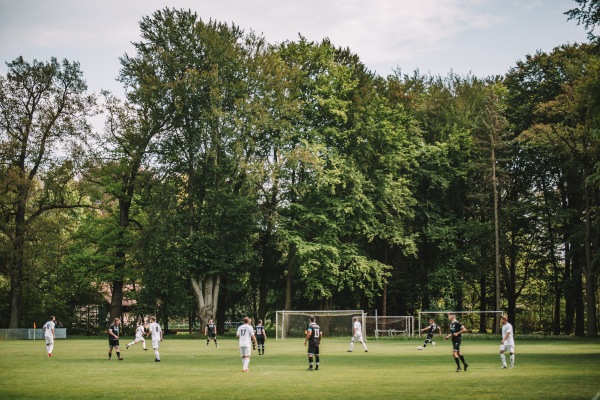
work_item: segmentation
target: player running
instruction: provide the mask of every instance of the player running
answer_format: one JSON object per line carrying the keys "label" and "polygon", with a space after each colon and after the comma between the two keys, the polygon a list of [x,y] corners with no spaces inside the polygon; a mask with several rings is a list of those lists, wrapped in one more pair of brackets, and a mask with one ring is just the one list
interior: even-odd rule
{"label": "player running", "polygon": [[426,331],[427,332],[427,336],[424,343],[422,347],[425,348],[427,345],[427,343],[431,343],[434,347],[436,343],[432,340],[433,337],[436,332],[441,334],[441,328],[436,324],[435,323],[434,319],[430,319],[429,322],[429,326],[422,329],[419,331],[422,333]]}
{"label": "player running", "polygon": [[352,352],[354,347],[354,342],[357,340],[361,343],[363,347],[365,352],[369,352],[368,351],[367,347],[363,339],[361,322],[360,324],[358,317],[353,317],[353,335],[351,339],[349,349],[347,352]]}
{"label": "player running", "polygon": [[146,347],[146,342],[144,338],[145,333],[146,335],[144,323],[140,322],[136,329],[136,331],[134,341],[131,342],[126,345],[126,349],[136,344],[141,341],[142,342],[143,350],[145,351],[149,350]]}

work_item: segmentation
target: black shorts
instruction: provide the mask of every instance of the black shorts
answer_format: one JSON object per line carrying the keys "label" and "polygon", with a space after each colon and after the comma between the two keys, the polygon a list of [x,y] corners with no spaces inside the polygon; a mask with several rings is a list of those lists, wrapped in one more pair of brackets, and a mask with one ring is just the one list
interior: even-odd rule
{"label": "black shorts", "polygon": [[216,334],[214,333],[208,333],[207,337],[210,338],[216,339],[214,338],[216,338]]}
{"label": "black shorts", "polygon": [[257,335],[256,338],[258,344],[263,345],[264,345],[265,339],[264,335]]}
{"label": "black shorts", "polygon": [[431,340],[432,339],[434,335],[432,334],[428,334],[426,339],[429,340]]}
{"label": "black shorts", "polygon": [[319,345],[309,344],[308,347],[308,354],[319,355]]}
{"label": "black shorts", "polygon": [[460,349],[461,341],[453,341],[452,343],[453,347],[453,351],[458,352],[460,352]]}
{"label": "black shorts", "polygon": [[119,347],[119,339],[109,339],[109,346],[112,347]]}

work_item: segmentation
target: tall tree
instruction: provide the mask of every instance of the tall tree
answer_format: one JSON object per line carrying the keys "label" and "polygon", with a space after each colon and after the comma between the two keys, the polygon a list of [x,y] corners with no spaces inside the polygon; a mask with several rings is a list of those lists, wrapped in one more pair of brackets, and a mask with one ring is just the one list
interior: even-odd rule
{"label": "tall tree", "polygon": [[31,64],[20,57],[7,64],[8,70],[6,77],[0,77],[0,158],[2,201],[0,211],[2,222],[0,230],[10,241],[10,259],[7,270],[11,283],[9,328],[17,328],[21,322],[20,313],[22,294],[22,280],[25,268],[25,245],[30,231],[41,215],[51,210],[76,208],[87,205],[82,198],[71,197],[72,192],[65,189],[72,181],[76,172],[76,151],[70,153],[69,144],[80,139],[91,130],[85,118],[93,113],[96,99],[91,95],[86,94],[87,87],[78,63],[64,60],[60,63],[53,57],[48,63],[34,60]]}

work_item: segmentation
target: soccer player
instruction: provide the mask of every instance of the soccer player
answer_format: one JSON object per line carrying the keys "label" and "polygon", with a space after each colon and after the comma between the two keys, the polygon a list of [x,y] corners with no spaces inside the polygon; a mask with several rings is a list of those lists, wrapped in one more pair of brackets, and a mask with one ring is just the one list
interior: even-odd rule
{"label": "soccer player", "polygon": [[159,346],[159,343],[163,341],[163,332],[160,326],[156,321],[156,317],[152,315],[149,319],[150,321],[149,330],[146,336],[151,335],[152,341],[152,346],[154,351],[155,357],[155,362],[160,362],[160,355],[158,350]]}
{"label": "soccer player", "polygon": [[208,346],[211,338],[213,339],[216,347],[218,347],[217,338],[216,339],[217,332],[217,328],[212,319],[210,319],[206,325],[205,328],[205,334],[207,337],[206,346]]}
{"label": "soccer player", "polygon": [[131,342],[126,345],[126,349],[141,341],[143,346],[143,350],[147,351],[148,350],[146,347],[146,342],[143,336],[146,334],[144,324],[143,322],[140,322],[136,329],[136,331],[134,341]]}
{"label": "soccer player", "polygon": [[500,356],[502,363],[502,367],[503,369],[507,368],[506,360],[505,351],[508,351],[510,355],[510,368],[513,368],[515,359],[514,350],[514,336],[513,329],[512,325],[508,321],[507,316],[501,316],[502,332],[502,338],[500,348]]}
{"label": "soccer player", "polygon": [[429,322],[429,326],[425,328],[421,329],[420,333],[421,332],[427,331],[427,336],[423,345],[423,348],[427,347],[427,343],[431,343],[433,347],[434,345],[435,347],[435,342],[431,340],[436,332],[442,333],[441,332],[441,328],[435,324],[435,323],[434,319],[430,319]]}
{"label": "soccer player", "polygon": [[242,361],[242,372],[249,372],[249,367],[251,352],[251,346],[256,344],[256,339],[255,335],[254,330],[250,324],[251,320],[249,317],[244,317],[243,324],[239,326],[237,330],[236,335],[239,339],[239,343],[240,353]]}
{"label": "soccer player", "polygon": [[108,355],[108,359],[111,361],[113,348],[115,349],[117,356],[119,361],[124,359],[120,356],[119,341],[120,318],[115,318],[113,322],[114,323],[109,326],[108,330],[109,350]]}
{"label": "soccer player", "polygon": [[256,337],[258,352],[259,355],[264,355],[265,343],[267,337],[265,329],[263,325],[263,322],[260,318],[255,328],[256,332]]}
{"label": "soccer player", "polygon": [[462,361],[464,368],[465,373],[469,365],[467,364],[463,355],[460,350],[461,341],[463,332],[466,332],[467,329],[459,322],[457,320],[454,313],[449,313],[447,318],[451,321],[450,324],[450,334],[443,339],[445,340],[452,339],[453,351],[453,356],[457,366],[456,372],[460,372],[461,370],[459,359]]}
{"label": "soccer player", "polygon": [[348,351],[346,352],[352,352],[354,347],[354,342],[357,340],[361,343],[363,347],[365,352],[369,352],[368,351],[367,347],[363,339],[361,322],[360,324],[358,317],[353,317],[353,335],[350,342],[350,346]]}
{"label": "soccer player", "polygon": [[51,316],[49,321],[44,324],[43,328],[45,333],[44,336],[45,336],[46,348],[48,356],[52,358],[52,353],[54,344],[55,334],[55,317]]}
{"label": "soccer player", "polygon": [[309,366],[308,370],[313,372],[313,357],[316,362],[314,370],[319,370],[319,350],[320,342],[322,335],[319,325],[317,324],[314,316],[309,317],[309,324],[307,328],[307,334],[304,343],[306,347],[308,343],[308,356]]}

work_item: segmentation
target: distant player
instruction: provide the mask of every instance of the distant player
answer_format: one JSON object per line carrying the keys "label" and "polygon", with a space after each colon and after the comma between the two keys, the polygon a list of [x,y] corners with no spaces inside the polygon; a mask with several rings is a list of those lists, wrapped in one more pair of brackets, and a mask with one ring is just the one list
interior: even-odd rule
{"label": "distant player", "polygon": [[113,349],[115,349],[117,356],[118,360],[124,360],[120,355],[119,342],[120,318],[115,318],[113,322],[114,323],[109,326],[108,330],[109,350],[108,355],[108,359],[111,360],[112,354]]}
{"label": "distant player", "polygon": [[500,356],[502,363],[502,367],[503,369],[507,368],[505,352],[509,352],[510,356],[510,368],[514,367],[515,358],[514,351],[514,336],[513,329],[512,325],[508,322],[508,318],[505,316],[501,316],[502,332],[502,338],[500,348]]}
{"label": "distant player", "polygon": [[210,319],[206,325],[205,328],[205,334],[207,337],[206,346],[208,346],[211,338],[213,339],[216,347],[218,347],[217,339],[216,334],[217,336],[217,328],[212,319]]}
{"label": "distant player", "polygon": [[436,324],[435,323],[434,319],[430,319],[429,322],[429,326],[420,330],[421,334],[422,333],[426,331],[427,332],[427,336],[424,343],[422,347],[425,348],[427,345],[427,343],[431,343],[433,347],[434,345],[435,347],[435,343],[432,339],[435,333],[441,333],[441,328]]}
{"label": "distant player", "polygon": [[305,340],[305,346],[309,345],[308,346],[308,358],[309,366],[308,370],[313,372],[313,358],[316,363],[314,370],[319,370],[319,353],[320,342],[322,335],[319,325],[317,324],[314,316],[309,317],[309,324],[307,328],[307,334]]}
{"label": "distant player", "polygon": [[361,343],[363,347],[365,352],[369,352],[368,351],[367,347],[363,339],[361,322],[360,324],[358,317],[353,317],[353,335],[350,342],[350,346],[348,352],[352,352],[354,347],[354,342],[357,340]]}
{"label": "distant player", "polygon": [[163,332],[160,326],[156,321],[156,317],[152,315],[149,319],[150,321],[149,330],[146,336],[151,335],[152,341],[152,346],[154,351],[155,357],[155,362],[161,362],[159,351],[158,352],[159,345],[163,340]]}
{"label": "distant player", "polygon": [[263,322],[260,318],[255,328],[256,333],[256,337],[258,352],[259,355],[264,355],[265,343],[267,337],[265,329],[263,325]]}
{"label": "distant player", "polygon": [[146,334],[144,324],[143,322],[140,322],[136,329],[136,331],[134,341],[131,342],[126,345],[126,349],[128,349],[132,346],[139,342],[142,342],[143,350],[147,351],[146,344],[146,340],[145,342],[144,335]]}
{"label": "distant player", "polygon": [[256,339],[255,335],[254,330],[250,324],[251,320],[249,317],[244,317],[243,324],[239,326],[237,330],[236,335],[239,339],[239,343],[240,353],[242,361],[242,372],[249,372],[249,367],[251,352],[251,347],[256,345]]}
{"label": "distant player", "polygon": [[47,351],[48,357],[52,357],[53,348],[54,344],[55,336],[55,317],[51,316],[49,321],[43,326],[46,345],[46,349]]}
{"label": "distant player", "polygon": [[461,323],[457,321],[454,313],[449,313],[447,318],[451,321],[450,324],[450,334],[443,339],[446,340],[451,337],[453,348],[453,356],[457,366],[456,372],[460,372],[461,370],[459,359],[462,361],[464,368],[465,373],[469,365],[467,364],[463,355],[460,350],[460,348],[462,337],[462,333],[466,332],[466,328]]}

